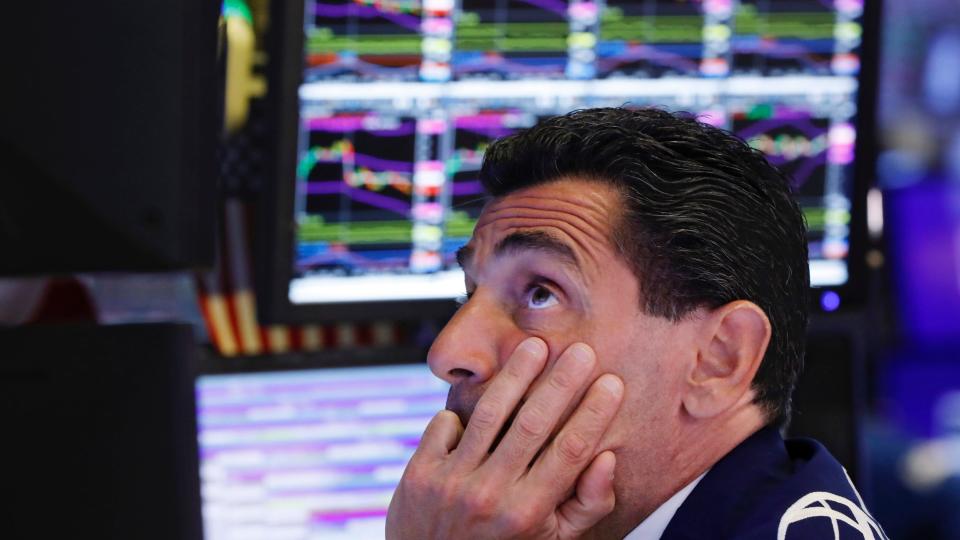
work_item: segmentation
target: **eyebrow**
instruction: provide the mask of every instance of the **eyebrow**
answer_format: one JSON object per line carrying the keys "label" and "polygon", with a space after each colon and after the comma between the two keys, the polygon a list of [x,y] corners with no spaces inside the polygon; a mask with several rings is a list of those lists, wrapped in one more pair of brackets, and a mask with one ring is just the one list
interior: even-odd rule
{"label": "eyebrow", "polygon": [[[573,249],[565,242],[543,231],[528,231],[524,232],[515,232],[508,235],[499,241],[494,248],[494,256],[500,256],[530,251],[536,251],[554,255],[564,264],[579,270],[577,258]],[[457,261],[461,268],[465,269],[471,265],[475,249],[469,246],[462,246],[456,253]]]}

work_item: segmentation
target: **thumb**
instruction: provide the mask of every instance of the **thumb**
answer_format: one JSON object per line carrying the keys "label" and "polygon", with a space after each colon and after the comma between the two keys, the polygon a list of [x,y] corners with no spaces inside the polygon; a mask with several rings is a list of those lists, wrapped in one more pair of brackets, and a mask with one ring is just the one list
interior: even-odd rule
{"label": "thumb", "polygon": [[579,537],[614,509],[615,501],[615,496],[613,488],[613,479],[616,457],[612,451],[607,450],[599,454],[582,474],[578,480],[574,494],[558,508],[557,512],[559,523],[559,537],[565,539]]}

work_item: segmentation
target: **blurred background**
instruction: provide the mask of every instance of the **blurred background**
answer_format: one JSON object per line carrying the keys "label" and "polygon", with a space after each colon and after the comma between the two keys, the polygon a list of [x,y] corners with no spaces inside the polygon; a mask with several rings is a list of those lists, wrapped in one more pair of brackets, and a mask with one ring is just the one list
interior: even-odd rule
{"label": "blurred background", "polygon": [[590,106],[656,106],[685,111],[738,134],[793,176],[810,229],[812,315],[806,371],[799,384],[790,436],[816,436],[842,461],[891,539],[960,539],[960,248],[960,11],[953,0],[768,0],[268,0],[103,2],[64,5],[49,0],[16,7],[8,18],[18,26],[2,34],[5,71],[16,75],[0,91],[0,402],[10,442],[2,446],[19,502],[2,510],[10,538],[50,538],[81,530],[102,538],[291,539],[382,538],[386,504],[427,420],[445,404],[446,387],[425,368],[425,352],[464,292],[453,254],[468,238],[484,201],[476,174],[488,143],[548,116]]}

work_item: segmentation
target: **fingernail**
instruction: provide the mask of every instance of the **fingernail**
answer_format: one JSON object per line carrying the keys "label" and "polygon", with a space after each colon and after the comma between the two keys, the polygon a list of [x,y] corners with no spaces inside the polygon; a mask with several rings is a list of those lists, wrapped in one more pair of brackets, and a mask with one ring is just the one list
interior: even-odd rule
{"label": "fingernail", "polygon": [[614,396],[619,396],[623,390],[623,385],[619,377],[608,374],[600,378],[600,384]]}
{"label": "fingernail", "polygon": [[532,356],[541,357],[547,353],[545,343],[541,339],[534,337],[525,339],[521,344],[519,348],[520,348]]}
{"label": "fingernail", "polygon": [[569,351],[574,360],[579,364],[583,365],[592,362],[594,357],[593,351],[586,345],[578,342],[570,347]]}

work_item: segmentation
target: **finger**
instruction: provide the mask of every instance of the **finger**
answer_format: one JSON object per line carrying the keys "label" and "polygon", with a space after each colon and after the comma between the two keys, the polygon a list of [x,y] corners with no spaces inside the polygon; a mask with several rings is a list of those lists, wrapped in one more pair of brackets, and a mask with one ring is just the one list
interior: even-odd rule
{"label": "finger", "polygon": [[554,485],[553,492],[561,498],[574,484],[594,457],[597,445],[619,408],[623,395],[623,383],[619,378],[611,374],[604,374],[592,384],[583,399],[566,424],[534,464],[524,481],[533,486]]}
{"label": "finger", "polygon": [[456,446],[463,433],[463,427],[457,415],[450,410],[442,410],[435,415],[428,424],[421,438],[418,448],[410,461],[428,458],[445,457]]}
{"label": "finger", "polygon": [[616,463],[616,458],[613,452],[607,450],[598,455],[579,478],[574,495],[562,504],[557,511],[559,534],[559,538],[578,538],[601,519],[612,511],[615,505],[615,496],[613,488],[614,471]]}
{"label": "finger", "polygon": [[512,471],[517,478],[526,473],[529,465],[546,442],[563,414],[569,407],[575,396],[587,385],[595,366],[595,354],[589,346],[579,343],[571,346],[561,355],[542,383],[537,386],[520,409],[507,432],[488,462],[489,467]]}
{"label": "finger", "polygon": [[533,381],[543,369],[547,355],[547,347],[543,340],[536,338],[528,338],[519,345],[477,403],[470,417],[456,452],[458,462],[472,468],[484,460],[501,429]]}

